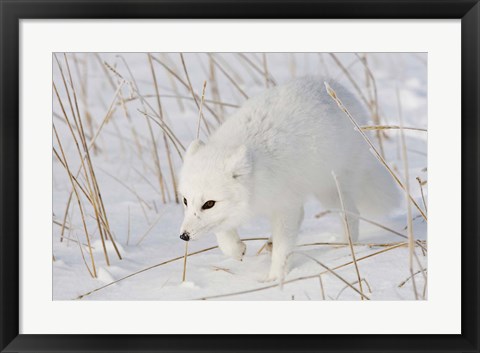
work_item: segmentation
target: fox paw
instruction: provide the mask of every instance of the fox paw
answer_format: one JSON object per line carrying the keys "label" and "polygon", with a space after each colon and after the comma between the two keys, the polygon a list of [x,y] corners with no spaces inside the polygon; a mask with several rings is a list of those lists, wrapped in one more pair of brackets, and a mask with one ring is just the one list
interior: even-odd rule
{"label": "fox paw", "polygon": [[284,276],[284,272],[282,268],[278,268],[280,269],[270,269],[270,273],[260,280],[260,282],[266,283],[270,282],[274,282],[278,280],[281,280]]}
{"label": "fox paw", "polygon": [[242,261],[244,256],[246,252],[246,245],[242,242],[234,242],[236,243],[227,244],[230,245],[226,247],[224,243],[221,249],[225,255],[226,255],[236,260],[241,261]]}
{"label": "fox paw", "polygon": [[262,283],[270,283],[275,282],[278,278],[275,276],[265,275],[264,277],[259,279],[259,282]]}

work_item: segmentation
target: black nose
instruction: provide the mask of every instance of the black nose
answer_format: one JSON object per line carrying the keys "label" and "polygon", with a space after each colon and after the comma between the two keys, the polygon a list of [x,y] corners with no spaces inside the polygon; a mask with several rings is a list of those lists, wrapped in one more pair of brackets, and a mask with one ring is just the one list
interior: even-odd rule
{"label": "black nose", "polygon": [[184,240],[185,241],[189,241],[190,238],[187,232],[184,232],[184,233],[180,235],[180,239]]}

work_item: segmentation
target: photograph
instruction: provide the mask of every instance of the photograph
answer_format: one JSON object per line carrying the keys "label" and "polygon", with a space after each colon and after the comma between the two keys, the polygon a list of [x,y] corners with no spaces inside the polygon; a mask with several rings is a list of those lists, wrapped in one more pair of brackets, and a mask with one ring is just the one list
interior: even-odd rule
{"label": "photograph", "polygon": [[52,286],[53,301],[192,301],[203,300],[250,301],[428,301],[428,247],[427,230],[428,208],[428,52],[53,52],[52,57]]}

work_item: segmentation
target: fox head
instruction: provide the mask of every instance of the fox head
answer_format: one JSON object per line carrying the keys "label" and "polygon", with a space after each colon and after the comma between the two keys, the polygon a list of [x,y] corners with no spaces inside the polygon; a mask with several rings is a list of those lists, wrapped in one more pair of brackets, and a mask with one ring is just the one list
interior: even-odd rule
{"label": "fox head", "polygon": [[207,233],[228,230],[239,226],[248,215],[250,202],[251,191],[249,187],[252,171],[252,159],[248,150],[244,145],[230,149],[221,148],[213,143],[205,144],[199,140],[195,140],[190,144],[184,157],[184,162],[180,173],[179,188],[186,213],[180,231],[180,238],[186,241],[197,239]]}

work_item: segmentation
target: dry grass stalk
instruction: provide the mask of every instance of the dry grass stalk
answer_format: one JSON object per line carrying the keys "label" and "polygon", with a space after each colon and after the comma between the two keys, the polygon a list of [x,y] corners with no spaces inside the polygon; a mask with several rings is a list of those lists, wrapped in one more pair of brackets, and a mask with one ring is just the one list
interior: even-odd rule
{"label": "dry grass stalk", "polygon": [[64,234],[66,227],[65,227],[67,220],[68,213],[71,202],[73,195],[73,190],[72,190],[69,195],[69,197],[67,201],[67,205],[66,209],[64,213],[62,226],[60,234],[60,240],[62,243],[64,235]]}
{"label": "dry grass stalk", "polygon": [[[136,168],[132,168],[133,171],[147,184],[151,187],[154,192],[160,195],[160,192],[159,192],[157,187],[153,185],[153,183],[147,178],[145,174],[141,172],[137,169]],[[147,167],[147,170],[151,170],[152,169]],[[152,175],[153,174],[156,172],[152,171]]]}
{"label": "dry grass stalk", "polygon": [[[409,249],[409,269],[412,277],[412,281],[415,298],[418,301],[418,293],[416,283],[414,276],[414,266],[413,262],[414,258],[414,245],[413,226],[411,204],[409,201],[410,190],[409,177],[409,169],[407,152],[406,147],[405,136],[403,130],[404,129],[400,129],[401,147],[402,157],[405,174],[405,195],[407,210],[407,229]],[[398,88],[397,86],[396,92],[399,114],[400,126],[403,126],[403,116],[401,108],[401,102]]]}
{"label": "dry grass stalk", "polygon": [[[360,272],[357,264],[355,252],[353,247],[353,243],[351,235],[350,228],[347,215],[345,212],[344,202],[341,190],[338,179],[334,171],[332,171],[332,175],[334,179],[336,186],[342,210],[344,225],[347,237],[350,250],[354,264],[355,269],[358,281],[360,292],[363,294],[363,290]],[[362,299],[363,301],[363,295]]]}
{"label": "dry grass stalk", "polygon": [[[89,202],[90,203],[94,202],[93,201],[91,198],[91,195],[85,189],[76,177],[72,175],[73,180],[80,189]],[[58,153],[54,146],[52,149],[55,156],[60,163],[65,169],[67,168],[66,163]],[[69,228],[65,225],[62,225],[63,227],[68,229]]]}
{"label": "dry grass stalk", "polygon": [[[95,57],[100,67],[104,73],[107,80],[112,88],[113,89],[115,90],[116,85],[115,84],[111,77],[108,73],[108,70],[99,54],[100,53],[94,53],[94,57]],[[122,76],[121,80],[124,80]]]}
{"label": "dry grass stalk", "polygon": [[330,56],[348,79],[357,93],[361,100],[362,100],[366,107],[370,107],[370,105],[362,90],[361,89],[354,78],[353,78],[348,70],[342,63],[334,53],[329,53]]}
{"label": "dry grass stalk", "polygon": [[163,216],[163,213],[162,213],[157,216],[157,217],[152,223],[149,227],[137,242],[136,244],[137,246],[140,245],[143,240],[149,235],[151,231],[160,220]]}
{"label": "dry grass stalk", "polygon": [[98,228],[104,251],[105,258],[108,266],[110,265],[109,260],[107,249],[106,249],[104,237],[108,240],[110,238],[111,241],[120,260],[121,256],[117,247],[114,239],[110,231],[110,227],[108,221],[105,209],[99,188],[97,180],[90,160],[89,166],[89,170],[91,174],[93,189],[94,187],[93,197],[94,197],[92,205],[94,209],[95,215],[95,220],[100,224]]}
{"label": "dry grass stalk", "polygon": [[[207,82],[208,81],[204,81],[201,100],[199,108],[199,115],[197,127],[196,138],[199,139],[200,131],[200,127],[203,115],[202,112],[202,110],[205,98],[205,93]],[[206,126],[207,128],[208,131],[208,126]],[[204,117],[203,120],[205,121]]]}
{"label": "dry grass stalk", "polygon": [[[179,201],[176,179],[175,172],[173,164],[172,159],[170,148],[165,132],[163,132],[163,139],[169,167],[175,201],[178,205]],[[164,119],[162,106],[160,98],[160,95],[158,87],[157,79],[153,65],[151,53],[148,54],[149,63],[151,71],[154,84],[157,102],[160,118],[163,122]]]}
{"label": "dry grass stalk", "polygon": [[325,78],[326,76],[329,80],[331,77],[331,75],[328,69],[328,67],[325,60],[325,53],[319,53],[319,59],[322,69],[323,74],[324,72]]}
{"label": "dry grass stalk", "polygon": [[153,208],[131,187],[114,175],[101,168],[99,168],[99,170],[116,181],[130,192],[136,197],[140,204],[140,205],[144,205],[150,210]]}
{"label": "dry grass stalk", "polygon": [[68,229],[73,228],[68,225],[66,223],[65,226],[62,222],[56,221],[58,220],[53,219],[53,224],[55,224],[61,227],[63,227],[64,225],[65,229]]}
{"label": "dry grass stalk", "polygon": [[[369,102],[355,80],[352,76],[348,70],[341,62],[334,53],[329,53],[332,58],[337,65],[345,75],[351,83],[354,88],[364,103],[366,107],[368,107],[371,113],[372,118],[376,125],[380,124],[378,112],[378,106],[376,110],[376,104],[370,104]],[[381,134],[377,130],[377,137],[379,141],[379,145],[380,151],[381,156],[384,157],[384,153],[383,142]],[[360,62],[363,61],[359,58]]]}
{"label": "dry grass stalk", "polygon": [[[223,108],[223,107],[238,108],[240,107],[240,105],[232,103],[226,102],[221,101],[219,97],[217,97],[213,92],[213,88],[212,90],[212,95],[217,98],[213,99],[205,99],[205,104],[210,104],[217,105]],[[169,99],[178,98],[182,100],[185,100],[194,101],[194,98],[190,96],[186,96],[180,95],[179,96],[166,94],[161,94],[161,99],[165,99],[163,98]],[[135,96],[125,99],[126,104],[127,103],[132,102],[137,100],[141,98]],[[156,97],[156,95],[148,94],[147,95],[143,95],[144,98],[152,98]],[[210,79],[210,82],[212,82],[212,79]],[[211,83],[210,88],[212,85]],[[211,74],[210,77],[212,77]]]}
{"label": "dry grass stalk", "polygon": [[[93,191],[90,185],[90,193],[87,197],[91,204],[94,210],[95,215],[94,219],[96,222],[102,244],[103,251],[107,266],[110,266],[110,262],[106,246],[105,239],[108,239],[109,229],[108,223],[102,218],[107,216],[100,208],[100,203],[102,202],[99,196],[99,192],[98,187],[93,186]],[[92,181],[92,185],[96,185],[96,178],[95,181]],[[112,242],[114,242],[113,237],[111,238]],[[90,170],[91,166],[89,165],[88,169]],[[94,177],[90,176],[92,179]]]}
{"label": "dry grass stalk", "polygon": [[366,53],[361,54],[357,53],[353,53],[358,59],[365,69],[365,83],[367,90],[369,105],[370,106],[374,104],[378,101],[376,98],[377,96],[376,83],[373,77],[373,75],[369,69],[367,55]]}
{"label": "dry grass stalk", "polygon": [[[378,101],[378,97],[376,81],[374,76],[370,68],[368,63],[367,54],[365,53],[362,58],[357,54],[355,54],[360,61],[360,63],[364,66],[365,70],[366,78],[367,89],[371,87],[373,94],[370,94],[370,104],[369,106],[373,120],[377,125],[380,124],[380,119]],[[377,131],[376,134],[379,141],[380,151],[383,152],[383,141],[384,133],[381,131]],[[370,92],[370,89],[367,91]]]}
{"label": "dry grass stalk", "polygon": [[259,74],[264,77],[265,81],[265,84],[267,88],[271,85],[276,86],[277,84],[275,79],[269,74],[268,69],[266,57],[266,53],[262,53],[262,59],[263,69],[261,68],[251,60],[248,56],[243,53],[238,53],[239,56],[246,62]]}
{"label": "dry grass stalk", "polygon": [[[181,96],[179,92],[176,80],[176,77],[169,71],[167,71],[167,76],[172,87],[173,92],[174,92],[176,97],[177,103],[181,112],[184,113],[185,111],[185,107],[181,98],[180,99]],[[165,54],[161,54],[164,60],[166,60],[171,67],[172,67],[172,72],[177,73],[178,70],[175,64],[170,58],[167,53],[163,53]]]}
{"label": "dry grass stalk", "polygon": [[[143,155],[142,146],[139,139],[137,130],[136,130],[135,126],[132,122],[131,116],[129,112],[126,104],[129,100],[124,97],[121,89],[118,94],[120,99],[120,103],[121,107],[128,122],[137,148],[137,154],[139,158],[143,163]],[[118,86],[126,81],[122,77],[116,76],[118,80],[117,85],[116,85],[109,74],[110,70],[109,70],[102,60],[102,59],[98,53],[95,53],[94,55],[107,80],[114,91],[116,91]]]}
{"label": "dry grass stalk", "polygon": [[[88,54],[86,54],[84,60],[79,60],[76,54],[72,53],[73,60],[75,65],[76,74],[79,79],[80,91],[80,98],[82,102],[85,109],[85,119],[91,136],[93,136],[93,130],[94,130],[92,117],[88,109],[88,92],[87,88],[88,76]],[[78,63],[83,63],[83,76]],[[98,152],[97,151],[96,146],[94,146],[94,153]]]}
{"label": "dry grass stalk", "polygon": [[[156,174],[161,192],[162,197],[162,201],[165,205],[166,201],[167,203],[165,186],[164,179],[159,156],[158,151],[158,147],[157,143],[152,127],[150,120],[147,117],[146,122],[152,145],[151,146],[152,156],[154,161],[154,165],[156,170]],[[123,56],[119,56],[126,68],[130,77],[131,85],[136,94],[137,93],[140,97],[141,95],[139,88],[135,78],[128,64]],[[145,101],[143,98],[141,101],[144,110],[146,111],[146,106]],[[161,113],[159,112],[157,115],[161,120]],[[161,106],[159,106],[160,110],[161,112]]]}
{"label": "dry grass stalk", "polygon": [[[131,83],[130,81],[130,86],[136,95],[137,95],[145,109],[148,107],[157,117],[153,117],[146,112],[138,111],[145,116],[149,118],[162,128],[162,130],[166,133],[168,137],[172,142],[181,160],[182,158],[182,153],[180,150],[181,148],[185,152],[185,148],[181,142],[166,123],[165,123],[160,115],[140,93],[136,87],[136,83]],[[104,65],[112,72],[116,75],[121,78],[123,83],[127,82],[115,69],[108,64],[109,63],[104,62]],[[130,73],[133,79],[133,76],[130,71],[128,65],[123,57],[121,57]],[[154,60],[156,59],[152,57]]]}
{"label": "dry grass stalk", "polygon": [[116,108],[116,104],[115,104],[118,97],[120,96],[121,90],[126,81],[122,80],[119,84],[113,96],[112,101],[110,104],[106,114],[105,115],[102,121],[93,137],[91,139],[88,145],[88,150],[91,150],[97,139],[102,131],[104,126],[106,125]]}
{"label": "dry grass stalk", "polygon": [[[428,294],[426,294],[428,287],[428,279],[426,278],[425,280],[423,292],[422,293],[423,299],[426,299],[426,295]],[[422,270],[419,271],[421,272],[426,272],[426,269]]]}
{"label": "dry grass stalk", "polygon": [[221,271],[234,275],[234,274],[230,269],[226,268],[219,267],[215,266],[212,266],[213,271],[217,272],[220,271]]}
{"label": "dry grass stalk", "polygon": [[[339,97],[337,96],[335,91],[329,86],[327,82],[324,82],[327,92],[330,96],[337,104],[341,110],[345,113],[352,123],[356,129],[361,135],[370,147],[372,151],[379,161],[383,164],[399,186],[405,191],[406,189],[404,184],[400,180],[393,170],[390,168],[385,160],[362,130],[358,124],[347,109],[343,104]],[[427,221],[427,217],[423,211],[416,202],[410,194],[408,194],[409,199],[415,206],[425,220]]]}
{"label": "dry grass stalk", "polygon": [[[166,123],[162,120],[161,116],[155,110],[148,102],[138,91],[132,83],[130,86],[134,92],[135,92],[142,103],[142,105],[148,107],[157,117],[153,117],[147,113],[139,110],[138,111],[145,116],[153,120],[156,124],[160,126],[165,133],[166,133],[168,137],[172,142],[180,158],[182,158],[182,153],[180,150],[181,148],[185,152],[185,148],[181,142],[176,136]],[[121,75],[117,73],[117,71],[112,68],[109,64],[105,62],[104,65],[115,74],[122,78],[122,83],[126,82]]]}
{"label": "dry grass stalk", "polygon": [[[214,100],[219,101],[221,101],[218,82],[216,73],[215,66],[212,59],[208,56],[209,70],[209,77],[211,93]],[[216,105],[217,114],[223,119],[225,115],[225,111],[223,103],[219,105]]]}
{"label": "dry grass stalk", "polygon": [[[322,246],[341,247],[343,247],[349,246],[349,243],[329,242],[313,242],[311,243],[306,243],[297,245],[297,247]],[[399,244],[408,244],[405,242],[393,242],[389,243],[355,243],[355,246],[359,246],[359,247],[363,246],[372,248],[377,247],[388,247]]]}
{"label": "dry grass stalk", "polygon": [[361,126],[361,129],[365,131],[374,130],[378,130],[397,129],[409,130],[418,131],[427,132],[427,129],[422,128],[410,127],[403,127],[403,128],[397,125],[375,125],[373,126],[368,125],[364,126]]}
{"label": "dry grass stalk", "polygon": [[[180,56],[185,75],[187,80],[188,86],[188,88],[191,94],[194,99],[195,104],[199,112],[199,119],[203,120],[205,126],[207,130],[207,133],[210,134],[210,128],[208,123],[202,113],[202,108],[197,98],[198,97],[195,93],[193,89],[186,65],[183,54],[181,53],[180,52]],[[204,81],[203,97],[205,91],[206,81]],[[200,124],[199,123],[198,128],[199,129],[200,128]],[[204,97],[202,99],[204,102]],[[203,107],[203,102],[202,105]]]}
{"label": "dry grass stalk", "polygon": [[[263,76],[262,74],[258,75],[258,73],[252,69],[252,68],[239,54],[241,53],[236,53],[235,57],[246,72],[246,73],[242,73],[242,77],[246,77],[246,74],[248,73],[256,85],[262,85],[263,83]],[[223,66],[228,68],[229,65],[224,65],[228,62],[227,61],[219,56],[217,56],[217,58],[221,58],[223,61]],[[237,84],[238,82],[240,86],[244,84],[244,80],[241,81],[237,80]],[[232,72],[233,71],[230,65],[230,72]],[[238,73],[236,72],[234,71],[234,73]]]}
{"label": "dry grass stalk", "polygon": [[180,159],[183,160],[182,156],[184,151],[185,151],[185,148],[178,138],[168,126],[168,125],[163,122],[158,120],[158,117],[153,116],[147,112],[139,109],[137,109],[138,112],[144,116],[150,119],[156,124],[165,132],[167,137],[171,141],[175,148],[177,152]]}
{"label": "dry grass stalk", "polygon": [[53,125],[53,130],[61,152],[63,160],[65,161],[65,167],[71,183],[73,191],[76,197],[78,205],[81,215],[82,223],[84,230],[89,250],[90,258],[91,258],[92,270],[90,270],[89,266],[85,263],[90,274],[95,278],[97,277],[95,262],[91,245],[90,238],[88,230],[85,219],[85,214],[82,205],[80,196],[77,190],[76,185],[72,177],[73,176],[70,170],[61,142],[54,124]]}
{"label": "dry grass stalk", "polygon": [[[366,285],[370,294],[372,293],[371,287],[370,286],[368,282],[364,277],[363,279],[362,277],[361,282],[364,282]],[[346,286],[342,288],[335,298],[335,300],[338,300],[341,295],[345,290],[346,289],[350,287]],[[356,281],[354,282],[350,283],[353,285],[354,285],[360,282]]]}
{"label": "dry grass stalk", "polygon": [[[77,242],[81,255],[81,256],[86,267],[91,277],[96,278],[96,273],[92,273],[92,272],[89,267],[83,251],[80,241],[78,240],[78,236],[77,234],[77,239],[76,244]],[[75,242],[73,239],[71,240]]]}
{"label": "dry grass stalk", "polygon": [[222,73],[232,84],[243,97],[243,98],[247,99],[249,98],[247,94],[243,91],[234,78],[221,66],[213,55],[214,54],[209,53],[208,55],[214,64]]}
{"label": "dry grass stalk", "polygon": [[[80,244],[85,247],[88,248],[88,244],[84,243],[81,243],[78,239],[78,235],[74,234],[77,236],[77,240],[74,239],[67,236],[65,236],[65,239],[74,243],[76,243]],[[63,225],[59,222],[54,220],[53,223],[59,226]],[[74,229],[70,227],[67,229],[71,230]],[[95,247],[93,246],[91,246],[94,251],[95,249]]]}
{"label": "dry grass stalk", "polygon": [[139,135],[136,129],[134,124],[133,124],[131,116],[126,104],[126,100],[121,91],[119,94],[120,100],[120,104],[125,117],[128,122],[135,144],[137,151],[137,155],[142,162],[144,163],[143,156],[143,150],[142,145],[140,142]]}
{"label": "dry grass stalk", "polygon": [[[407,282],[415,276],[423,272],[426,272],[427,270],[427,268],[422,268],[424,269],[419,270],[413,274],[413,276],[411,275],[406,279],[399,284],[398,287],[399,288],[403,287]],[[423,294],[423,297],[425,297],[425,294]]]}
{"label": "dry grass stalk", "polygon": [[184,256],[183,267],[182,282],[185,282],[186,278],[187,261],[188,253],[188,242],[189,241],[185,242],[185,252]]}
{"label": "dry grass stalk", "polygon": [[163,121],[159,121],[158,118],[154,117],[146,112],[145,111],[137,110],[140,113],[146,117],[150,119],[155,123],[165,132],[167,136],[173,144],[175,148],[180,159],[183,160],[183,156],[182,158],[183,153],[186,149],[177,137],[169,127]]}
{"label": "dry grass stalk", "polygon": [[[229,72],[230,72],[232,77],[239,85],[244,85],[245,81],[242,74],[241,74],[230,64],[229,60],[227,60],[221,55],[220,54],[222,53],[218,53],[215,58],[218,63]],[[210,55],[210,52],[205,54]],[[259,82],[261,81],[256,81]]]}
{"label": "dry grass stalk", "polygon": [[[116,136],[118,139],[120,146],[120,151],[123,158],[125,158],[127,150],[126,145],[126,140],[122,133],[122,131],[119,127],[117,121],[114,119],[110,119],[110,122],[113,126],[115,130]],[[106,158],[108,158],[107,154],[107,150],[104,151],[105,157]],[[97,149],[94,148],[94,154]]]}
{"label": "dry grass stalk", "polygon": [[[95,144],[95,141],[99,135],[104,125],[111,113],[114,101],[113,101],[102,123],[98,129],[96,134],[92,139],[86,151],[92,149]],[[71,125],[63,107],[63,104],[60,99],[57,91],[56,93],[59,100],[60,105],[64,114],[65,119],[69,127],[73,137],[76,141],[76,137],[73,131],[72,125]],[[81,160],[81,165],[77,171],[75,178],[77,179],[82,169],[85,171],[84,162],[87,159],[85,154],[82,158],[82,153],[78,150]],[[73,190],[71,190],[64,214],[64,221],[65,223],[69,211],[72,198],[73,194]],[[112,243],[116,252],[121,260],[121,256],[116,245],[113,239]],[[85,172],[85,178],[89,181],[89,174]],[[87,199],[91,202],[93,202],[90,196],[87,196]],[[61,237],[64,233],[64,229],[62,227]],[[110,234],[110,231],[108,227],[107,230],[108,234]],[[102,223],[109,224],[103,220],[102,219]],[[115,95],[114,100],[118,93],[118,89]],[[104,216],[100,214],[99,213],[100,219]],[[56,87],[54,84],[54,88],[56,92]],[[85,140],[85,136],[86,135],[82,134]],[[101,201],[101,194],[100,199]]]}
{"label": "dry grass stalk", "polygon": [[[188,90],[190,90],[188,83],[183,80],[180,76],[167,65],[164,63],[159,59],[152,55],[152,59],[158,63],[168,71],[174,77]],[[216,119],[218,123],[222,122],[216,113],[209,105],[205,103],[205,107],[210,113]],[[199,98],[196,94],[195,97],[198,101]]]}
{"label": "dry grass stalk", "polygon": [[321,291],[322,299],[322,300],[326,300],[324,287],[322,277],[322,275],[319,275],[318,277]]}
{"label": "dry grass stalk", "polygon": [[423,187],[423,182],[420,177],[416,177],[417,182],[418,181],[421,193],[422,199],[424,206],[426,215],[427,213],[428,215],[428,210],[427,205],[424,194]]}
{"label": "dry grass stalk", "polygon": [[[84,243],[83,243],[78,240],[78,236],[76,233],[75,235],[77,238],[77,239],[69,238],[71,237],[66,236],[65,239],[76,244],[79,244],[88,249],[88,244]],[[92,246],[92,250],[95,250],[95,248],[96,247]]]}
{"label": "dry grass stalk", "polygon": [[264,70],[265,81],[265,85],[267,89],[268,89],[270,85],[269,78],[268,67],[266,53],[262,53],[262,58]]}
{"label": "dry grass stalk", "polygon": [[257,256],[261,254],[263,250],[267,248],[268,244],[269,244],[268,241],[264,243],[259,249],[256,253]]}

